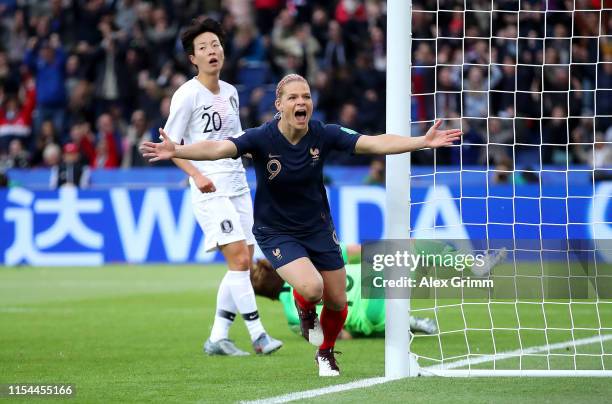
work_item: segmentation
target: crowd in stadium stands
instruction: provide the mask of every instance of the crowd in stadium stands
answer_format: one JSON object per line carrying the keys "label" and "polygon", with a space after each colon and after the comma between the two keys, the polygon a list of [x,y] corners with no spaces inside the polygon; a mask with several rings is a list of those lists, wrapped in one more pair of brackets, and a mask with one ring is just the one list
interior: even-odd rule
{"label": "crowd in stadium stands", "polygon": [[[309,79],[316,108],[315,118],[338,123],[364,133],[384,132],[386,49],[386,2],[382,0],[155,0],[0,0],[0,99],[0,168],[55,167],[61,174],[67,164],[97,168],[148,166],[137,151],[141,141],[157,138],[156,128],[164,125],[173,91],[195,74],[178,41],[180,27],[202,13],[221,20],[226,33],[224,79],[239,88],[243,127],[255,126],[273,117],[274,82],[287,73],[296,72]],[[591,142],[612,142],[612,101],[612,71],[612,39],[598,36],[612,34],[612,12],[571,12],[573,6],[597,10],[603,0],[521,0],[521,13],[516,13],[518,1],[494,0],[497,12],[485,13],[468,10],[490,10],[491,0],[413,0],[412,117],[414,122],[443,118],[457,118],[448,124],[458,126],[463,115],[464,147],[437,151],[436,164],[491,164],[511,169],[520,164],[552,164],[587,164],[596,167],[612,164],[612,145],[600,143],[593,148]],[[331,156],[332,164],[370,164],[370,158]],[[412,161],[418,164],[431,164],[433,151],[416,152]],[[379,160],[372,162],[373,177],[381,177]],[[548,9],[568,12],[533,13],[548,3]],[[428,124],[414,123],[413,131],[419,134]],[[438,7],[447,11],[431,12]]]}
{"label": "crowd in stadium stands", "polygon": [[[413,119],[429,120],[435,117],[463,117],[464,144],[462,155],[456,150],[438,151],[437,164],[490,164],[510,169],[532,165],[533,170],[539,170],[540,164],[587,164],[597,168],[612,165],[612,118],[612,40],[598,36],[612,34],[612,12],[600,12],[602,2],[598,0],[554,1],[494,1],[495,10],[491,13],[477,12],[491,10],[491,2],[482,0],[467,1],[458,7],[454,1],[425,0],[415,3],[413,22],[413,63],[417,67],[413,73],[413,94],[418,94],[413,105]],[[432,158],[431,153],[422,153],[412,160],[424,164]],[[432,13],[438,5],[447,11]],[[594,11],[572,11],[577,9]]]}

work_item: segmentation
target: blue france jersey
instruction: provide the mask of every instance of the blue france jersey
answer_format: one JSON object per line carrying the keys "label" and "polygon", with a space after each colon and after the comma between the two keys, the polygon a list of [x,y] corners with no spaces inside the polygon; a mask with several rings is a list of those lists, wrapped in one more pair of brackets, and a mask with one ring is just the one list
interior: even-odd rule
{"label": "blue france jersey", "polygon": [[308,133],[294,146],[279,132],[277,119],[264,124],[260,127],[246,130],[241,136],[229,139],[236,145],[238,152],[237,157],[250,152],[253,158],[257,181],[257,188],[254,206],[254,222],[253,233],[260,234],[307,233],[329,228],[331,224],[330,210],[323,181],[323,164],[331,149],[353,153],[359,136],[355,131],[336,125],[327,125],[319,121],[310,120]]}

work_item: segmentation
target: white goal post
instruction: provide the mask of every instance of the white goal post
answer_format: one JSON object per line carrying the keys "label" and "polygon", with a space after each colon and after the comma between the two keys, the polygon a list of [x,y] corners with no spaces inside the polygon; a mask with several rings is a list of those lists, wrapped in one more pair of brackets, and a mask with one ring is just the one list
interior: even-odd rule
{"label": "white goal post", "polygon": [[[550,280],[567,280],[570,292],[575,278],[570,250],[545,248],[544,238],[588,238],[589,274],[611,278],[609,251],[607,265],[596,239],[612,240],[612,219],[608,212],[612,205],[612,38],[612,1],[575,0],[558,2],[527,0],[387,0],[387,69],[386,132],[417,137],[439,117],[447,128],[460,127],[467,136],[449,151],[426,151],[411,155],[387,156],[385,240],[417,238],[440,239],[482,238],[494,253],[496,247],[488,239],[503,238],[514,240],[506,261],[501,267],[499,278],[523,277],[520,261],[525,256],[534,257],[528,278],[543,285],[541,297],[475,301],[462,298],[458,301],[435,297],[426,302],[408,299],[386,299],[385,375],[388,379],[415,376],[476,377],[502,376],[583,377],[612,377],[612,297],[591,284],[588,296],[552,298],[543,293]],[[429,224],[420,219],[415,229],[411,227],[411,217],[438,203],[456,210],[458,222],[439,222],[435,214]],[[435,335],[410,335],[409,315],[433,318],[439,327]],[[517,241],[531,234],[541,242],[538,250],[520,247]],[[415,68],[425,83],[413,92]],[[567,275],[556,275],[567,266]],[[418,184],[419,190],[411,189],[411,183]]]}

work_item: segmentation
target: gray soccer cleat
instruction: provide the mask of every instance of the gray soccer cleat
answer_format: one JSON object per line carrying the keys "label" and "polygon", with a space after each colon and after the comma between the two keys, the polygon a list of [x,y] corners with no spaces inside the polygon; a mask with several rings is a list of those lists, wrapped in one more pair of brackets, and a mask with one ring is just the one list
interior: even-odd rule
{"label": "gray soccer cleat", "polygon": [[435,334],[438,330],[435,321],[430,318],[426,318],[416,317],[410,316],[410,329],[413,333],[417,332],[421,332],[430,335]]}
{"label": "gray soccer cleat", "polygon": [[487,252],[484,258],[484,265],[480,266],[473,265],[471,268],[473,274],[479,277],[485,277],[490,275],[493,268],[505,261],[507,254],[507,249],[504,247],[497,251],[492,253]]}
{"label": "gray soccer cleat", "polygon": [[209,355],[236,356],[244,356],[251,355],[247,352],[243,351],[236,347],[233,341],[229,339],[222,339],[213,343],[209,338],[204,345],[204,352]]}
{"label": "gray soccer cleat", "polygon": [[274,339],[267,334],[263,332],[252,344],[256,354],[266,354],[264,355],[270,354],[276,351],[282,347],[283,343],[279,340]]}

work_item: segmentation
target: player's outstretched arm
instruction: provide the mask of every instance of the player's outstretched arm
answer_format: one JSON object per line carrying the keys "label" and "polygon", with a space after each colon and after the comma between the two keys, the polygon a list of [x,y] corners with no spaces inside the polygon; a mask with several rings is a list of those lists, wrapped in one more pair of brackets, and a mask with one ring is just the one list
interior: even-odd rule
{"label": "player's outstretched arm", "polygon": [[416,137],[407,137],[389,134],[384,134],[376,136],[361,136],[356,143],[355,150],[356,154],[376,154],[380,155],[397,154],[415,151],[426,148],[437,148],[450,145],[455,141],[459,140],[462,133],[460,129],[443,130],[439,130],[442,121],[438,120],[434,124],[427,132],[424,136]]}
{"label": "player's outstretched arm", "polygon": [[217,141],[203,141],[189,145],[176,145],[170,140],[164,130],[160,127],[159,132],[163,139],[162,143],[145,142],[141,145],[140,150],[143,156],[151,162],[176,158],[191,160],[215,160],[235,157],[237,153],[237,149],[233,142],[227,140]]}

